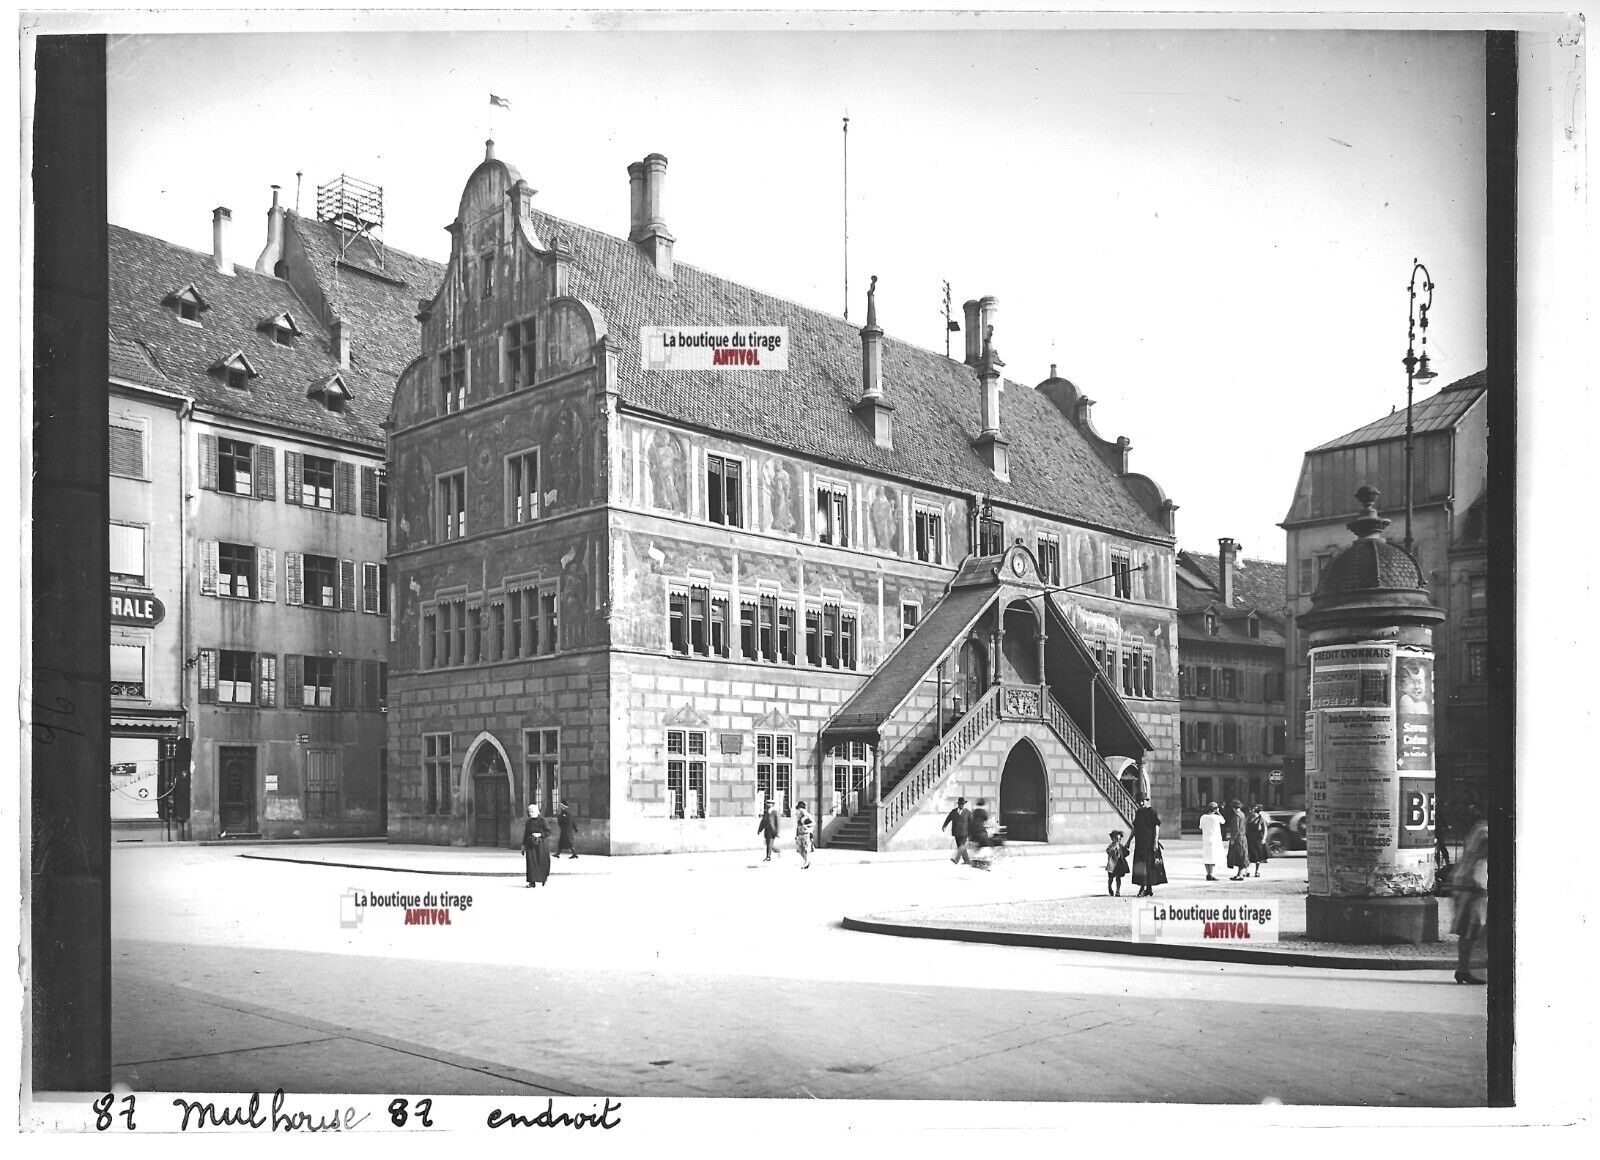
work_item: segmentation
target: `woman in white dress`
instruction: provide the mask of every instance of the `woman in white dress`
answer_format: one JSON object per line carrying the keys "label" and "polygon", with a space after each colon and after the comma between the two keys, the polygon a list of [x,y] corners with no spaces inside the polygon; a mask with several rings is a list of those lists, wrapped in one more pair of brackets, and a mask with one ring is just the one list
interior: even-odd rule
{"label": "woman in white dress", "polygon": [[1225,846],[1222,835],[1223,820],[1217,803],[1211,802],[1199,820],[1202,839],[1202,860],[1205,865],[1207,880],[1216,880],[1213,872],[1214,866],[1225,860]]}

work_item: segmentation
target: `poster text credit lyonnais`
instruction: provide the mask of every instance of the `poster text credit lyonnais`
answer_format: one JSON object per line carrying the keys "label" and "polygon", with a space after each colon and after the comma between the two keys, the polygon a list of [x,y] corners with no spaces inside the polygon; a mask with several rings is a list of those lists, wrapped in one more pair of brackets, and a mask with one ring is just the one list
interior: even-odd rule
{"label": "poster text credit lyonnais", "polygon": [[643,369],[650,371],[688,371],[733,369],[786,370],[789,342],[787,326],[649,326],[640,328],[640,347]]}

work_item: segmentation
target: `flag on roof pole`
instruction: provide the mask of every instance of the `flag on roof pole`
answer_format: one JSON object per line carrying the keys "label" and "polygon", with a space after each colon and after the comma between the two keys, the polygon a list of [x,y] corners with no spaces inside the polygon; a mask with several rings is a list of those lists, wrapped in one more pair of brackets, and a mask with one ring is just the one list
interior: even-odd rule
{"label": "flag on roof pole", "polygon": [[489,99],[491,106],[495,106],[509,109],[511,106],[509,99],[501,97],[491,93]]}

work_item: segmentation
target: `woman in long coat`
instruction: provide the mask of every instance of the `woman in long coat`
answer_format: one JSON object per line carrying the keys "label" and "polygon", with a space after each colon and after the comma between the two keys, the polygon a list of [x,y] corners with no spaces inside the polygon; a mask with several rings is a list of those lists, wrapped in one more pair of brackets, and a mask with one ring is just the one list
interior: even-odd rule
{"label": "woman in long coat", "polygon": [[1261,807],[1258,803],[1253,806],[1246,824],[1246,829],[1250,860],[1255,869],[1255,876],[1259,877],[1260,865],[1271,858],[1270,850],[1267,840],[1267,822]]}
{"label": "woman in long coat", "polygon": [[1153,896],[1153,886],[1167,882],[1164,869],[1159,859],[1160,844],[1159,839],[1160,817],[1147,799],[1141,799],[1131,825],[1132,835],[1130,844],[1133,850],[1132,879],[1139,887],[1138,896]]}
{"label": "woman in long coat", "polygon": [[521,846],[525,859],[525,870],[528,888],[545,884],[550,872],[551,857],[547,841],[549,833],[548,823],[540,814],[538,804],[529,804]]}
{"label": "woman in long coat", "polygon": [[1229,803],[1229,834],[1227,860],[1228,867],[1236,870],[1236,874],[1229,880],[1242,880],[1249,865],[1249,856],[1245,821],[1241,803],[1235,799]]}
{"label": "woman in long coat", "polygon": [[1207,880],[1215,880],[1214,867],[1225,860],[1225,847],[1222,835],[1223,821],[1217,803],[1213,802],[1208,805],[1206,813],[1201,816],[1199,823],[1202,839],[1202,861],[1205,866]]}

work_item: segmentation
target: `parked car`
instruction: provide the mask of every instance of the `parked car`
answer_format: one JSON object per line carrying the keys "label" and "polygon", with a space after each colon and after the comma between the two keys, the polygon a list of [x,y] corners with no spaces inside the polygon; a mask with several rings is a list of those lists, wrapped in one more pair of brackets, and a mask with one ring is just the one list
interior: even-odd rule
{"label": "parked car", "polygon": [[1273,854],[1279,854],[1286,850],[1304,850],[1306,846],[1306,812],[1302,810],[1264,811],[1268,824],[1267,837],[1268,847]]}

